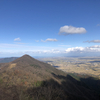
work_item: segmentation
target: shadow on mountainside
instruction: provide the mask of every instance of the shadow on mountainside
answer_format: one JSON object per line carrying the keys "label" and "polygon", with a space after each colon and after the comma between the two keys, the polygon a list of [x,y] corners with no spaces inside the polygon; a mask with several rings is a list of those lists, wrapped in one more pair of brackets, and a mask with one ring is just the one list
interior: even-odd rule
{"label": "shadow on mountainside", "polygon": [[[92,79],[94,78],[86,78],[88,79],[81,78],[80,81],[78,81],[69,75],[65,76],[67,77],[60,75],[56,75],[53,73],[51,74],[58,80],[62,80],[61,83],[59,83],[53,79],[48,80],[40,82],[37,82],[35,85],[35,87],[27,87],[20,85],[16,86],[12,85],[14,86],[7,86],[7,84],[3,85],[5,84],[0,84],[0,100],[99,100],[99,96],[95,91],[94,87],[96,84],[99,90],[100,84],[97,82],[100,82],[100,80],[97,80],[99,81]],[[91,81],[93,84],[91,87]],[[94,88],[92,88],[93,85]],[[86,84],[87,83],[89,84]]]}
{"label": "shadow on mountainside", "polygon": [[100,93],[100,80],[96,79],[92,77],[87,77],[89,78],[81,78],[80,80],[86,84],[87,84],[88,87],[93,90],[99,93]]}
{"label": "shadow on mountainside", "polygon": [[88,78],[80,78],[80,81],[78,81],[72,77],[73,76],[68,75],[65,77],[66,76],[56,75],[52,73],[54,76],[55,77],[63,80],[61,83],[61,85],[66,92],[68,96],[69,94],[69,99],[67,100],[99,100],[99,94],[100,92],[97,91],[100,91],[100,83],[99,85],[100,81],[99,79],[98,81],[93,78],[92,77],[90,81],[90,77]]}
{"label": "shadow on mountainside", "polygon": [[58,66],[54,66],[52,67],[59,68],[59,66]]}

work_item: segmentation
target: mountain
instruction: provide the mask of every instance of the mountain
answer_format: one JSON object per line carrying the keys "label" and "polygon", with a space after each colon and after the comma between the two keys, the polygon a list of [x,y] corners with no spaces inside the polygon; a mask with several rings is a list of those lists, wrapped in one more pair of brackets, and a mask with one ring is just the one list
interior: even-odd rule
{"label": "mountain", "polygon": [[57,69],[52,66],[48,64],[37,60],[33,58],[28,55],[25,55],[13,61],[8,63],[0,64],[0,96],[1,100],[40,100],[99,100],[98,94],[84,83],[85,82],[79,81],[78,81],[69,75],[62,71]]}
{"label": "mountain", "polygon": [[13,61],[19,57],[11,57],[9,58],[0,58],[0,63],[7,63]]}
{"label": "mountain", "polygon": [[[58,74],[65,75],[63,74],[67,75],[61,71],[60,71],[56,69],[52,66],[48,64],[41,62],[33,58],[28,55],[25,55],[9,63],[7,63],[2,65],[3,67],[1,68],[1,72],[6,75],[7,78],[6,79],[10,80],[11,83],[10,84],[12,83],[16,85],[16,84],[20,84],[22,79],[23,80],[28,83],[26,84],[29,85],[33,85],[31,84],[38,80],[39,81],[45,80],[47,79],[54,78],[52,74],[50,73],[54,73],[58,75]],[[17,80],[18,79],[20,80]]]}

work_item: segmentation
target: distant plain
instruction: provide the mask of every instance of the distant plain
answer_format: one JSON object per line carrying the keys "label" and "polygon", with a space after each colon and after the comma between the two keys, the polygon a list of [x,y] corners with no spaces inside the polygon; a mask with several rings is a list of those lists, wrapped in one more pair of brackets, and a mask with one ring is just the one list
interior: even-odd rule
{"label": "distant plain", "polygon": [[39,60],[40,60],[49,64],[50,64],[60,70],[63,70],[64,72],[71,73],[76,73],[84,75],[90,75],[96,77],[98,77],[100,80],[100,57],[51,57],[49,58],[39,58]]}

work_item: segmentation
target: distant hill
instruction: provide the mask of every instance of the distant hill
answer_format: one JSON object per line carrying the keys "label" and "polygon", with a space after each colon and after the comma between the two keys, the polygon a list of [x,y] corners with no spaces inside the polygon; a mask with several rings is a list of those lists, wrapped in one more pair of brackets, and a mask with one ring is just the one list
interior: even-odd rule
{"label": "distant hill", "polygon": [[19,57],[11,57],[9,58],[0,58],[0,63],[7,63],[13,61]]}
{"label": "distant hill", "polygon": [[55,68],[52,66],[48,64],[37,60],[33,58],[28,55],[25,55],[11,62],[7,63],[0,64],[0,96],[1,100],[99,100],[98,94],[83,82],[81,81],[82,80],[78,81],[69,75],[68,75],[64,72]]}

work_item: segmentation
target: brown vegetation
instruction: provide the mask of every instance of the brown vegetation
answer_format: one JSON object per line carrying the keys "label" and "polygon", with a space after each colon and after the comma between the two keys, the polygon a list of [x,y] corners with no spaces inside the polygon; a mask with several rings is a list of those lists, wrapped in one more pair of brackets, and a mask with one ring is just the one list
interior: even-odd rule
{"label": "brown vegetation", "polygon": [[[2,69],[0,71],[0,100],[99,100],[98,94],[92,89],[90,88],[84,83],[80,80],[81,81],[78,81],[65,73],[57,69],[50,65],[37,60],[27,55],[25,55],[20,58],[19,58],[12,62],[5,64],[2,65]],[[14,66],[10,68],[8,67],[12,65]]]}

